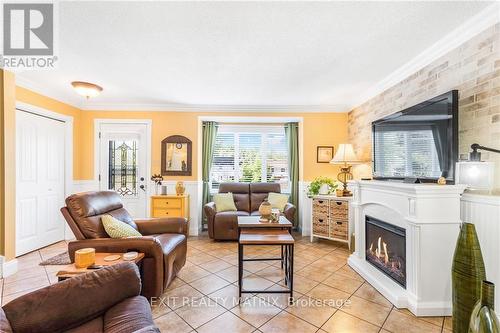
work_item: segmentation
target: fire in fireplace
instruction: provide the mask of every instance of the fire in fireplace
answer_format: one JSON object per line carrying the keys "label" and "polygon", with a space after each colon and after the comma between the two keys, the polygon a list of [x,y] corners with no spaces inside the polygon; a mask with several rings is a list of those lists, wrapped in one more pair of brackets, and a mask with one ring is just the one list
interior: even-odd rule
{"label": "fire in fireplace", "polygon": [[366,260],[406,289],[406,233],[404,229],[369,216],[365,216],[366,234]]}

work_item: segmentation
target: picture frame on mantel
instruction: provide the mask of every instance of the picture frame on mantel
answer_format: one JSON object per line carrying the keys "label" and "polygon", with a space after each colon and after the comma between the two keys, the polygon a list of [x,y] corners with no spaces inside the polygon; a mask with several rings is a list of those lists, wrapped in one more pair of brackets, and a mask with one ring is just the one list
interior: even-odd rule
{"label": "picture frame on mantel", "polygon": [[162,140],[161,145],[161,174],[165,176],[192,176],[192,141],[184,136],[178,135],[173,135]]}
{"label": "picture frame on mantel", "polygon": [[332,146],[317,146],[317,163],[329,163],[332,159],[334,155],[334,147]]}

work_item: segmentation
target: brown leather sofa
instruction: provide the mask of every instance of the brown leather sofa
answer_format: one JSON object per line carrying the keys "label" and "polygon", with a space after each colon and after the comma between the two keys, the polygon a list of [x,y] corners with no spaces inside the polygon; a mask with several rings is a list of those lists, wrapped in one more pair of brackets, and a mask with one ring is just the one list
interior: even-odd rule
{"label": "brown leather sofa", "polygon": [[[270,192],[280,193],[281,189],[279,183],[221,183],[219,189],[219,193],[232,193],[237,211],[216,212],[215,202],[210,202],[204,206],[204,211],[207,218],[209,237],[216,240],[237,240],[238,234],[237,229],[237,216],[243,216],[260,215],[258,211],[260,205],[267,197]],[[293,223],[296,209],[294,205],[287,203],[283,213],[287,219]]]}
{"label": "brown leather sofa", "polygon": [[[90,247],[95,248],[97,252],[120,252],[137,251],[146,254],[141,263],[142,280],[143,284],[142,295],[148,297],[160,296],[176,275],[184,265],[186,260],[188,224],[186,218],[173,218],[133,219],[123,206],[120,196],[116,192],[108,191],[75,193],[66,199],[66,206],[61,209],[62,213],[74,234],[77,240],[68,243],[68,249],[71,260],[74,261],[74,252],[79,249]],[[101,216],[105,214],[109,214],[137,229],[144,236],[117,239],[109,238],[101,222]]]}
{"label": "brown leather sofa", "polygon": [[154,324],[150,305],[145,297],[139,296],[141,288],[141,283],[138,269],[136,265],[131,263],[123,263],[106,267],[96,271],[80,275],[24,295],[11,301],[0,309],[0,332],[30,333],[37,332],[98,333],[161,332]]}

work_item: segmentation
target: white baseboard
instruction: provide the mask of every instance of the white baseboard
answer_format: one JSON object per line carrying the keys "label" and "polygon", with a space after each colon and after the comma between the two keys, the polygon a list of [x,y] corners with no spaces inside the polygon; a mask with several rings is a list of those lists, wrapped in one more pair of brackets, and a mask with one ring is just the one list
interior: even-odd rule
{"label": "white baseboard", "polygon": [[[201,201],[198,199],[201,198],[201,182],[197,181],[183,181],[186,188],[186,193],[190,195],[190,227],[189,234],[193,236],[198,236],[201,223]],[[72,188],[72,193],[76,193],[90,191],[99,191],[99,182],[96,180],[74,180]],[[163,181],[163,185],[167,185],[169,194],[174,194],[177,181],[171,180]],[[149,195],[153,195],[155,186],[153,182],[147,182]],[[67,239],[72,239],[74,236],[69,228],[67,228],[65,234]]]}
{"label": "white baseboard", "polygon": [[10,276],[14,274],[18,271],[18,260],[14,259],[6,262],[4,257],[1,257],[0,261],[1,263],[1,274],[0,276],[3,278]]}

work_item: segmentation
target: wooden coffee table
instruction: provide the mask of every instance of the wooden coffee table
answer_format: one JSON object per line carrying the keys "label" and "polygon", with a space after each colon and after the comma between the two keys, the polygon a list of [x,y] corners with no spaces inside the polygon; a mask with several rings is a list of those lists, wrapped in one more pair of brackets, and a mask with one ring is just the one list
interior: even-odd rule
{"label": "wooden coffee table", "polygon": [[[269,230],[276,229],[287,230],[290,234],[293,227],[293,224],[284,216],[280,215],[279,221],[274,223],[268,222],[260,222],[260,216],[238,216],[238,239],[243,230],[251,230],[255,229],[264,230]],[[281,254],[280,258],[264,258],[248,259],[244,259],[244,261],[254,261],[281,260],[281,269],[285,268],[286,255],[287,247],[281,245]]]}
{"label": "wooden coffee table", "polygon": [[[131,262],[136,263],[138,266],[144,257],[144,253],[138,253],[138,256],[133,260],[123,260],[122,255],[125,253],[108,253],[96,252],[95,257],[95,265],[110,266],[125,262]],[[76,276],[80,274],[86,273],[98,270],[99,269],[76,268],[75,263],[67,266],[64,270],[58,271],[56,275],[58,277],[58,281],[62,281],[68,278]],[[120,258],[114,261],[105,261],[104,258],[110,255],[120,255]]]}
{"label": "wooden coffee table", "polygon": [[[290,233],[286,230],[263,228],[256,228],[252,229],[248,228],[240,232],[238,243],[238,275],[239,297],[241,298],[242,293],[250,293],[254,294],[263,293],[289,293],[290,295],[289,301],[293,302],[293,272],[294,250],[294,239]],[[281,260],[285,275],[285,284],[288,288],[284,290],[243,290],[243,265],[245,261],[256,261],[258,260]],[[281,246],[282,250],[282,258],[244,258],[244,246],[253,246]]]}

